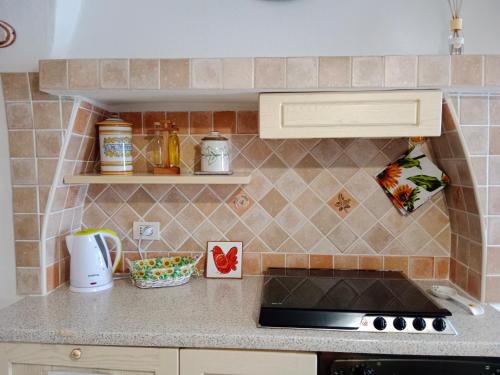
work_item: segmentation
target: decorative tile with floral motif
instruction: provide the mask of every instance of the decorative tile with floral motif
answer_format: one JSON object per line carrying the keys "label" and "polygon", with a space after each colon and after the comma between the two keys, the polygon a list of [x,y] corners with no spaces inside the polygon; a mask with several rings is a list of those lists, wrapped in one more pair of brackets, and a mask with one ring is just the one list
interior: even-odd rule
{"label": "decorative tile with floral motif", "polygon": [[358,201],[345,189],[341,189],[337,194],[332,197],[328,203],[333,210],[341,217],[344,218],[348,216],[352,211],[355,208],[359,205]]}

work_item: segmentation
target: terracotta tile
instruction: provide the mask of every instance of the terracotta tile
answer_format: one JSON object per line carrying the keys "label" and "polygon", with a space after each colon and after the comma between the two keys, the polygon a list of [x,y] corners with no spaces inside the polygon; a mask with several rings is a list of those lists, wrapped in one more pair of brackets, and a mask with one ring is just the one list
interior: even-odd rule
{"label": "terracotta tile", "polygon": [[493,126],[489,128],[489,155],[500,155],[500,126]]}
{"label": "terracotta tile", "polygon": [[128,83],[129,75],[129,63],[127,59],[99,59],[100,71],[100,87],[104,89],[124,89],[128,88],[129,82]]}
{"label": "terracotta tile", "polygon": [[232,111],[217,111],[213,113],[213,120],[214,130],[218,131],[222,133],[231,134],[236,133],[236,112]]}
{"label": "terracotta tile", "polygon": [[481,299],[481,276],[480,274],[469,269],[468,270],[467,281],[467,285],[466,290],[470,295],[477,299]]}
{"label": "terracotta tile", "polygon": [[261,266],[261,255],[258,253],[250,253],[244,252],[243,255],[243,275],[260,275],[262,267]]}
{"label": "terracotta tile", "polygon": [[334,255],[334,268],[337,269],[359,269],[359,261],[358,256],[348,255]]}
{"label": "terracotta tile", "polygon": [[143,125],[145,133],[147,129],[151,129],[154,128],[154,124],[155,122],[159,122],[161,126],[164,126],[164,124],[166,120],[166,113],[164,112],[144,112],[143,115]]}
{"label": "terracotta tile", "polygon": [[33,73],[28,73],[29,77],[29,80],[31,96],[32,100],[57,100],[58,98],[57,96],[51,95],[44,92],[41,92],[39,88],[39,73],[37,72],[31,72]]}
{"label": "terracotta tile", "polygon": [[206,134],[212,130],[212,112],[203,111],[201,112],[190,112],[190,130],[191,134]]}
{"label": "terracotta tile", "polygon": [[137,133],[141,134],[143,132],[142,125],[142,113],[140,112],[121,112],[119,115],[121,119],[133,125],[133,133]]}
{"label": "terracotta tile", "polygon": [[255,88],[285,88],[285,58],[257,58],[254,60],[255,68]]}
{"label": "terracotta tile", "polygon": [[333,268],[333,256],[329,255],[310,254],[309,257],[309,265],[311,269],[329,269]]}
{"label": "terracotta tile", "polygon": [[411,87],[416,87],[417,83],[417,56],[385,56],[385,87],[402,87],[406,88]]}
{"label": "terracotta tile", "polygon": [[290,57],[286,59],[286,84],[287,88],[311,88],[318,87],[318,62],[317,58],[311,57]]}
{"label": "terracotta tile", "polygon": [[432,279],[434,272],[434,258],[430,257],[410,257],[409,262],[409,277],[416,279]]}
{"label": "terracotta tile", "polygon": [[394,238],[382,225],[378,223],[368,231],[363,237],[363,238],[376,252],[380,253]]}
{"label": "terracotta tile", "polygon": [[467,96],[461,97],[460,104],[460,125],[488,125],[488,100],[486,97],[476,96]]}
{"label": "terracotta tile", "polygon": [[68,67],[67,60],[40,60],[39,64],[40,78],[40,88],[45,89],[64,89],[68,88]]}
{"label": "terracotta tile", "polygon": [[426,87],[438,87],[449,86],[450,82],[450,56],[419,56],[418,61],[418,85]]}
{"label": "terracotta tile", "polygon": [[159,89],[159,60],[153,59],[131,59],[129,65],[130,63],[130,89]]}
{"label": "terracotta tile", "polygon": [[342,189],[328,202],[329,206],[343,219],[347,217],[359,204],[357,200],[346,190]]}
{"label": "terracotta tile", "polygon": [[342,87],[346,88],[351,86],[351,57],[319,57],[319,87]]}
{"label": "terracotta tile", "polygon": [[11,167],[12,185],[19,185],[36,184],[36,176],[35,159],[12,159],[10,162]]}
{"label": "terracotta tile", "polygon": [[61,133],[60,131],[36,131],[36,155],[39,157],[57,157],[59,156],[62,144]]}
{"label": "terracotta tile", "polygon": [[339,251],[344,252],[351,246],[358,237],[346,224],[342,222],[328,235],[328,239],[336,246]]}
{"label": "terracotta tile", "polygon": [[471,85],[480,86],[482,85],[483,65],[483,57],[479,55],[455,55],[451,57],[451,84],[457,86],[462,86]]}
{"label": "terracotta tile", "polygon": [[13,211],[16,213],[38,213],[37,204],[37,191],[36,187],[27,187],[14,186],[12,189],[12,195]]}
{"label": "terracotta tile", "polygon": [[191,87],[199,89],[222,88],[222,63],[221,59],[192,59],[191,62],[192,78]]}
{"label": "terracotta tile", "polygon": [[68,60],[69,82],[69,89],[98,89],[98,60],[92,59],[72,59]]}
{"label": "terracotta tile", "polygon": [[29,129],[33,128],[33,121],[31,109],[31,105],[28,103],[6,103],[5,106],[6,110],[7,126],[10,129]]}
{"label": "terracotta tile", "polygon": [[28,73],[2,73],[1,75],[3,90],[4,101],[11,101],[30,100],[30,93],[28,77]]}
{"label": "terracotta tile", "polygon": [[500,86],[500,56],[496,55],[491,55],[489,56],[485,56],[485,69],[484,78],[486,86]]}
{"label": "terracotta tile", "polygon": [[384,65],[384,61],[383,57],[352,57],[352,87],[383,87]]}
{"label": "terracotta tile", "polygon": [[54,264],[46,268],[47,282],[47,290],[50,291],[56,288],[60,285],[59,271],[59,263],[54,263]]}
{"label": "terracotta tile", "polygon": [[16,287],[17,293],[21,295],[36,294],[40,294],[41,289],[40,286],[40,272],[39,268],[16,268]]}
{"label": "terracotta tile", "polygon": [[231,89],[244,88],[246,89],[253,88],[253,58],[224,58],[223,61],[223,89]]}
{"label": "terracotta tile", "polygon": [[190,78],[190,72],[189,59],[161,59],[160,62],[160,89],[185,89],[189,88]]}
{"label": "terracotta tile", "polygon": [[383,257],[381,256],[360,256],[359,259],[359,267],[360,269],[369,270],[382,270],[383,268]]}
{"label": "terracotta tile", "polygon": [[384,266],[384,270],[397,271],[401,271],[406,274],[408,274],[408,257],[406,256],[384,256],[383,258]]}
{"label": "terracotta tile", "polygon": [[238,134],[258,134],[259,130],[259,115],[258,111],[238,111],[237,116],[237,122]]}
{"label": "terracotta tile", "polygon": [[172,121],[179,129],[179,134],[188,134],[189,132],[189,112],[167,112],[166,116],[168,121]]}
{"label": "terracotta tile", "polygon": [[492,142],[488,143],[488,134],[489,128],[486,126],[463,126],[461,127],[467,147],[469,155],[488,155],[488,148],[492,146],[496,147]]}
{"label": "terracotta tile", "polygon": [[449,258],[445,257],[438,257],[434,258],[434,278],[437,279],[447,280],[449,277],[449,269],[450,265]]}
{"label": "terracotta tile", "polygon": [[229,198],[227,199],[227,203],[232,210],[238,215],[241,216],[253,206],[254,202],[253,200],[246,191],[240,188]]}
{"label": "terracotta tile", "polygon": [[34,146],[33,131],[29,130],[23,131],[24,130],[19,131],[9,131],[8,133],[9,145],[10,157],[35,157]]}
{"label": "terracotta tile", "polygon": [[286,268],[309,268],[309,255],[307,254],[286,254]]}
{"label": "terracotta tile", "polygon": [[262,253],[262,272],[266,272],[268,268],[277,267],[285,267],[285,254],[264,253],[263,255]]}

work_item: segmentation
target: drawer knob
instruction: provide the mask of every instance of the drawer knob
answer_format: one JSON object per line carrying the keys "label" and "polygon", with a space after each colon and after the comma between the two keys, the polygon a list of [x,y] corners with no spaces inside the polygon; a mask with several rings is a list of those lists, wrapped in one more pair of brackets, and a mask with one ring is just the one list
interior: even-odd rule
{"label": "drawer knob", "polygon": [[81,349],[77,348],[71,351],[70,356],[71,359],[76,360],[80,359],[82,354]]}

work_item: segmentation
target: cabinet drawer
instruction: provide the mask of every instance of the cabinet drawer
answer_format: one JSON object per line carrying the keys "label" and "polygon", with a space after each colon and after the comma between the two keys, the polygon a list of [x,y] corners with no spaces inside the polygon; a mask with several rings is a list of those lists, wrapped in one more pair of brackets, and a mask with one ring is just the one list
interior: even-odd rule
{"label": "cabinet drawer", "polygon": [[0,374],[5,375],[47,375],[49,371],[82,374],[93,373],[116,375],[178,375],[178,349],[139,348],[121,347],[35,344],[0,344]]}
{"label": "cabinet drawer", "polygon": [[380,137],[433,136],[440,136],[441,130],[442,92],[435,90],[402,90],[398,91],[344,92],[286,93],[266,93],[260,95],[260,138],[335,138]]}
{"label": "cabinet drawer", "polygon": [[180,375],[315,375],[317,372],[317,357],[315,353],[274,352],[258,351],[184,349],[181,349],[180,354]]}

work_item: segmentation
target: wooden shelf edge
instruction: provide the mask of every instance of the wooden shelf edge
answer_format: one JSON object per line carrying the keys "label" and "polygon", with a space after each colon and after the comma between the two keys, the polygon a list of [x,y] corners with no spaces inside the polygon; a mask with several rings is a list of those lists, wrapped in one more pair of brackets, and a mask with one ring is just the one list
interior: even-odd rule
{"label": "wooden shelf edge", "polygon": [[236,174],[230,175],[162,175],[145,174],[123,175],[82,174],[73,176],[64,176],[63,180],[65,184],[213,184],[234,184],[238,185],[243,184],[249,184],[251,180],[251,175]]}

